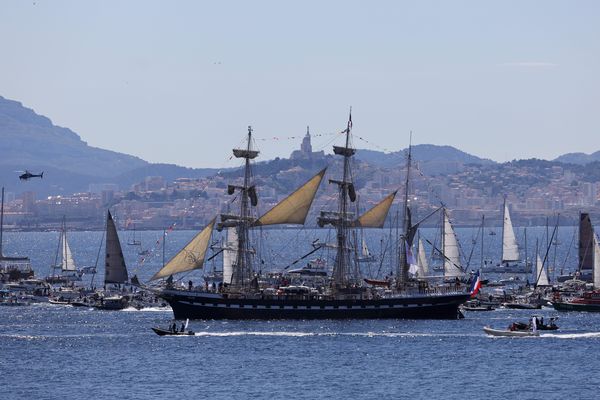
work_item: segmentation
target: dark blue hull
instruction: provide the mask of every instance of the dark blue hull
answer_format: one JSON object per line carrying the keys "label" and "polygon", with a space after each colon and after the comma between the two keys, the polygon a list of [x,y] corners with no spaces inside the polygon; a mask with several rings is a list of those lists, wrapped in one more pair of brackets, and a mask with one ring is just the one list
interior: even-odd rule
{"label": "dark blue hull", "polygon": [[160,295],[171,305],[176,319],[231,319],[235,320],[248,319],[381,319],[389,318],[402,319],[456,319],[459,314],[458,307],[470,298],[470,294],[422,295],[416,296],[368,300],[321,300],[315,299],[297,300],[273,298],[269,299],[230,299],[206,293],[166,290]]}

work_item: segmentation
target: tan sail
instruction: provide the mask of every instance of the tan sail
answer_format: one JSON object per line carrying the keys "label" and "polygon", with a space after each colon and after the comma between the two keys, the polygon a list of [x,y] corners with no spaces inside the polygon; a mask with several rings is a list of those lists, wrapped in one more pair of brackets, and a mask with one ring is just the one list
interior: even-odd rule
{"label": "tan sail", "polygon": [[383,228],[387,215],[395,197],[397,191],[395,191],[383,199],[383,200],[360,216],[353,224],[358,227],[371,228]]}
{"label": "tan sail", "polygon": [[270,210],[260,217],[254,224],[254,226],[282,224],[304,224],[305,220],[322,179],[327,169],[323,169],[298,189],[276,205]]}
{"label": "tan sail", "polygon": [[149,280],[154,280],[170,276],[174,274],[203,268],[205,256],[210,240],[212,232],[216,219],[216,217],[181,250],[160,270]]}

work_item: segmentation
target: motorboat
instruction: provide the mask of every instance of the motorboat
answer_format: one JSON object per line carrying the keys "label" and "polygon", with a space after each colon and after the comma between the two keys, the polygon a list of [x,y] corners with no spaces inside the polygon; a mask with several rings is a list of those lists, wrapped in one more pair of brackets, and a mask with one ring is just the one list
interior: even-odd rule
{"label": "motorboat", "polygon": [[484,305],[478,300],[470,300],[465,303],[461,308],[462,310],[469,311],[492,311],[495,309],[490,305]]}
{"label": "motorboat", "polygon": [[161,336],[192,336],[196,334],[193,331],[189,330],[181,332],[179,331],[174,332],[174,331],[168,329],[164,329],[155,327],[150,328],[158,335]]}
{"label": "motorboat", "polygon": [[511,337],[532,337],[539,336],[539,331],[521,330],[500,329],[496,329],[486,326],[483,329],[485,333],[492,336]]}

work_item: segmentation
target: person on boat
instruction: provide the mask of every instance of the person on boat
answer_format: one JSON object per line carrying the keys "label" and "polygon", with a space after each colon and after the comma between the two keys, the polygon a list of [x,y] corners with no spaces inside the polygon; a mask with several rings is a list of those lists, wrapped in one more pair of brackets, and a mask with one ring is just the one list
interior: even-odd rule
{"label": "person on boat", "polygon": [[193,287],[193,283],[192,280],[189,280],[188,285],[189,291],[192,291]]}
{"label": "person on boat", "polygon": [[172,331],[170,332],[176,333],[177,331],[177,326],[175,321],[172,325],[170,330]]}
{"label": "person on boat", "polygon": [[180,332],[182,332],[182,334],[185,330],[185,325],[182,321]]}

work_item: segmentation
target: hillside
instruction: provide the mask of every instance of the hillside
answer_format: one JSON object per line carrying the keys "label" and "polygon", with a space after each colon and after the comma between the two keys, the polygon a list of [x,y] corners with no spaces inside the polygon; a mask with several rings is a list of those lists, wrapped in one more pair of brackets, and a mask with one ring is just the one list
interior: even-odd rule
{"label": "hillside", "polygon": [[[159,175],[169,179],[180,177],[202,177],[215,172],[211,169],[193,169],[167,164],[152,164],[134,156],[89,146],[79,135],[67,128],[56,126],[46,117],[37,114],[31,109],[25,107],[19,102],[0,97],[0,181],[8,190],[17,193],[31,190],[42,196],[50,194],[69,194],[75,192],[87,191],[91,183],[115,183],[124,189],[150,175]],[[20,182],[18,178],[19,172],[26,169],[35,172],[44,171],[44,179],[35,179],[28,182]]]}
{"label": "hillside", "polygon": [[[488,159],[483,159],[473,155],[466,153],[451,146],[442,146],[427,144],[421,144],[412,146],[412,158],[419,163],[421,170],[429,174],[448,173],[459,172],[465,164],[470,164],[491,165],[496,163]],[[407,148],[396,152],[386,153],[377,151],[361,149],[357,151],[357,158],[375,166],[387,168],[392,168],[405,165]]]}
{"label": "hillside", "polygon": [[596,151],[596,152],[589,154],[579,152],[577,153],[568,153],[560,156],[553,160],[557,162],[564,163],[577,164],[582,165],[600,161],[600,151]]}

